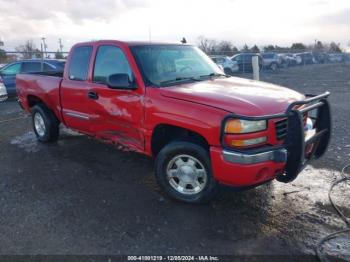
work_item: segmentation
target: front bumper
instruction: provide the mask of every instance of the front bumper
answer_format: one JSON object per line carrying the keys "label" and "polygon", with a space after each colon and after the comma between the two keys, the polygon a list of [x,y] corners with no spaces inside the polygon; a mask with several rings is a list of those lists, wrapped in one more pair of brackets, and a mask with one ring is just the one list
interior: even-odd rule
{"label": "front bumper", "polygon": [[284,148],[280,148],[282,149],[270,150],[264,152],[248,154],[246,153],[229,151],[227,150],[223,150],[223,159],[228,162],[240,164],[254,164],[269,161],[271,161],[279,163],[285,163],[287,159],[287,150]]}
{"label": "front bumper", "polygon": [[[261,183],[276,177],[279,182],[289,182],[295,179],[303,169],[312,159],[316,159],[322,156],[326,151],[330,140],[331,130],[331,118],[330,107],[327,98],[330,94],[327,92],[317,96],[308,95],[307,99],[292,103],[284,114],[280,114],[256,117],[252,117],[233,115],[227,116],[230,117],[251,120],[274,119],[287,118],[287,135],[282,145],[274,146],[250,150],[234,150],[225,148],[211,147],[210,151],[214,176],[219,182],[236,186],[248,186]],[[312,111],[317,112],[313,118],[314,124],[314,129],[312,133],[304,130],[304,126],[303,115]]]}

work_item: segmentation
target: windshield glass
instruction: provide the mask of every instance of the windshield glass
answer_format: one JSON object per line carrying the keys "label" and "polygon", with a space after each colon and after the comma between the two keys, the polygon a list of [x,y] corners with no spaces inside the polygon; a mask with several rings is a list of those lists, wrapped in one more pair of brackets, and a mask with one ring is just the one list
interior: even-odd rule
{"label": "windshield glass", "polygon": [[262,54],[263,58],[274,58],[274,54]]}
{"label": "windshield glass", "polygon": [[142,73],[144,80],[147,85],[163,86],[167,85],[176,84],[176,81],[188,80],[191,81],[197,81],[201,80],[201,77],[206,76],[223,74],[219,67],[205,54],[199,49],[197,47],[181,45],[147,45],[143,46],[134,46],[130,48]]}

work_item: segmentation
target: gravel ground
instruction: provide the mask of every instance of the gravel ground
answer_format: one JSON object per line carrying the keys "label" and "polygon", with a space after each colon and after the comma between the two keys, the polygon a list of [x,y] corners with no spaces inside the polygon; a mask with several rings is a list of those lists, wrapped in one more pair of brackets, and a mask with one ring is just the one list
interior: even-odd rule
{"label": "gravel ground", "polygon": [[[223,190],[216,200],[206,205],[193,206],[170,200],[160,191],[154,179],[152,160],[138,154],[119,151],[114,147],[64,129],[58,144],[44,145],[37,143],[31,127],[30,119],[25,117],[14,100],[0,103],[0,254],[163,254],[181,254],[290,255],[313,254],[316,243],[327,234],[343,228],[344,224],[335,213],[329,203],[327,193],[331,182],[340,176],[340,169],[350,161],[350,139],[348,133],[350,122],[350,65],[315,65],[287,69],[274,73],[262,73],[261,80],[283,85],[305,93],[319,93],[329,90],[332,94],[330,98],[334,118],[333,137],[328,153],[319,161],[309,166],[291,184],[283,184],[276,181],[249,191],[238,192]],[[325,245],[327,252],[339,256],[350,255],[350,238],[341,237]],[[350,186],[336,188],[335,198],[341,209],[350,217]],[[17,118],[12,121],[2,121]]]}

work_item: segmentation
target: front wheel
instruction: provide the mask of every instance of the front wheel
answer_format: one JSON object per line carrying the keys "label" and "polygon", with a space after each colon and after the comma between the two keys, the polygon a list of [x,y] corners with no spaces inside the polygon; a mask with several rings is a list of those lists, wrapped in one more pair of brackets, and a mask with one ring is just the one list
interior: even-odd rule
{"label": "front wheel", "polygon": [[164,147],[159,153],[156,159],[155,166],[155,172],[157,180],[160,185],[165,192],[174,199],[189,203],[199,203],[206,202],[213,198],[217,190],[217,183],[212,174],[210,160],[208,152],[203,147],[191,142],[172,142]]}
{"label": "front wheel", "polygon": [[233,75],[233,71],[229,68],[224,68],[224,73],[227,75]]}
{"label": "front wheel", "polygon": [[270,68],[273,72],[277,71],[278,67],[277,63],[272,63],[270,67]]}

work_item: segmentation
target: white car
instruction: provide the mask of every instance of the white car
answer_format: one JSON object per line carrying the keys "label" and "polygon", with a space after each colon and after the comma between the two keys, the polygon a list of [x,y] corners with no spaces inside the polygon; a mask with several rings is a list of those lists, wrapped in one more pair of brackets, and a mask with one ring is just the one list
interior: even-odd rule
{"label": "white car", "polygon": [[0,102],[4,101],[8,98],[7,93],[6,87],[5,86],[2,80],[2,79],[0,75]]}
{"label": "white car", "polygon": [[225,74],[230,75],[239,71],[239,69],[238,65],[236,61],[232,61],[228,56],[211,56],[211,59],[218,65],[222,67],[225,73]]}

